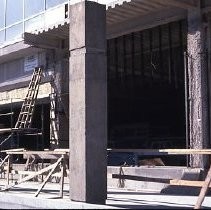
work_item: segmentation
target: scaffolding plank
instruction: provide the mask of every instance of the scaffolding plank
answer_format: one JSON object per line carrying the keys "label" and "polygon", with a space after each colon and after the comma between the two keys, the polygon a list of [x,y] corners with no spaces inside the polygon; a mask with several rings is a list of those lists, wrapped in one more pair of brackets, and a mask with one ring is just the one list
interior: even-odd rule
{"label": "scaffolding plank", "polygon": [[113,152],[128,152],[137,153],[139,155],[179,155],[196,154],[207,155],[211,155],[211,149],[108,149],[108,151]]}
{"label": "scaffolding plank", "polygon": [[[170,185],[183,186],[187,186],[198,187],[202,187],[204,183],[204,181],[194,181],[186,180],[182,180],[172,179],[174,180],[170,180]],[[210,183],[209,188],[211,188],[211,184]]]}

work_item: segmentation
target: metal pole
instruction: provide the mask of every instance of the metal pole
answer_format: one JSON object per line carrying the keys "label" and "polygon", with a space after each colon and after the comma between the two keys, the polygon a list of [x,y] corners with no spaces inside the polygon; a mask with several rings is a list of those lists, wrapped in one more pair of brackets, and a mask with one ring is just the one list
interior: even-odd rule
{"label": "metal pole", "polygon": [[172,82],[172,65],[173,67],[172,62],[173,62],[172,59],[173,61],[172,56],[172,46],[171,31],[171,26],[172,25],[168,24],[168,31],[169,45],[169,84],[173,83]]}
{"label": "metal pole", "polygon": [[110,79],[110,40],[107,40],[107,78],[109,82]]}
{"label": "metal pole", "polygon": [[[13,115],[10,116],[10,120],[11,130],[13,126]],[[11,97],[10,111],[12,114],[13,112],[12,99]]]}
{"label": "metal pole", "polygon": [[[188,80],[187,63],[187,54],[185,51],[184,56],[184,74],[185,90],[185,115],[186,137],[186,149],[189,149],[189,103],[188,96],[189,98],[188,89]],[[189,165],[189,155],[187,155],[186,158],[186,164],[188,168]]]}
{"label": "metal pole", "polygon": [[119,76],[118,73],[118,38],[115,38],[115,66],[116,80],[117,80]]}
{"label": "metal pole", "polygon": [[42,129],[41,127],[42,132],[41,141],[41,150],[45,149],[44,148],[44,105],[42,104],[41,118],[41,123]]}
{"label": "metal pole", "polygon": [[151,71],[151,87],[153,83],[153,73],[154,69],[152,65],[153,63],[153,33],[151,28],[149,31],[149,43],[150,57],[150,63],[151,69],[150,67]]}
{"label": "metal pole", "polygon": [[127,64],[126,49],[126,35],[124,35],[123,38],[123,52],[124,56],[123,54],[124,69],[124,77],[126,81],[127,71]]}
{"label": "metal pole", "polygon": [[132,77],[134,80],[135,74],[135,61],[134,57],[135,51],[135,37],[134,33],[132,33],[131,37],[132,41],[131,39],[132,43],[131,52],[132,66]]}
{"label": "metal pole", "polygon": [[143,82],[144,82],[144,74],[145,68],[144,57],[144,53],[143,38],[143,34],[144,33],[140,32],[140,53],[141,67],[141,74]]}
{"label": "metal pole", "polygon": [[161,84],[164,80],[164,75],[163,62],[163,58],[162,43],[162,30],[161,26],[158,27],[159,33],[159,67],[161,68],[159,68],[162,79],[161,80]]}

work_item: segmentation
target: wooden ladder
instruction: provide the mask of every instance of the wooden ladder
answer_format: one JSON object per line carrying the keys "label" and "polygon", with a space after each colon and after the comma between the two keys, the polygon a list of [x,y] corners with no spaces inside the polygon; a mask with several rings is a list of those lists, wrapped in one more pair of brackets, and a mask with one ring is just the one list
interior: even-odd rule
{"label": "wooden ladder", "polygon": [[31,81],[30,81],[27,94],[22,105],[21,111],[20,111],[18,119],[15,125],[15,128],[29,128],[31,127],[32,119],[33,114],[35,105],[37,98],[38,93],[41,79],[42,73],[42,68],[35,68],[33,73]]}

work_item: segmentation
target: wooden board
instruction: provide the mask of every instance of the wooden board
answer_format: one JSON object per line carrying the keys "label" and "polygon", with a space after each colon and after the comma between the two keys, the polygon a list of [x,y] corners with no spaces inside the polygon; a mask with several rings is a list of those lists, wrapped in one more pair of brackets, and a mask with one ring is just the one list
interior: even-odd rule
{"label": "wooden board", "polygon": [[24,155],[65,155],[69,153],[65,151],[32,151],[26,150],[28,151],[16,151],[18,150],[10,151],[12,150],[8,151],[5,153],[10,154],[14,154],[19,155],[17,154]]}
{"label": "wooden board", "polygon": [[127,152],[136,153],[138,155],[185,155],[196,154],[207,155],[211,155],[211,149],[107,149],[108,152]]}
{"label": "wooden board", "polygon": [[19,132],[28,133],[35,132],[36,132],[40,129],[32,128],[2,128],[4,129],[0,129],[0,134],[8,133]]}
{"label": "wooden board", "polygon": [[[172,179],[174,180],[170,180],[170,185],[183,186],[187,186],[198,187],[202,187],[204,183],[204,181],[196,181],[182,180]],[[209,188],[211,188],[211,184],[210,183]]]}
{"label": "wooden board", "polygon": [[[45,159],[56,160],[61,157],[61,154],[54,154],[48,153],[50,154],[46,153],[42,153],[38,154],[23,154],[23,158],[26,159],[28,159],[29,155],[32,159],[40,160]],[[64,155],[64,159],[69,159],[69,156],[66,152]]]}

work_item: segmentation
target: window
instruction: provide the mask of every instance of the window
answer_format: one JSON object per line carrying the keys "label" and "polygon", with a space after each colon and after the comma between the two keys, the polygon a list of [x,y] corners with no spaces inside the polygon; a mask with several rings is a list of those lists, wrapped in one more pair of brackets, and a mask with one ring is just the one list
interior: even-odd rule
{"label": "window", "polygon": [[25,0],[25,6],[24,4],[25,9],[24,7],[25,11],[25,18],[26,18],[30,16],[34,15],[43,11],[44,11],[45,7],[44,0]]}
{"label": "window", "polygon": [[23,18],[23,0],[7,0],[6,11],[6,26],[8,26],[22,20]]}
{"label": "window", "polygon": [[37,29],[43,28],[44,26],[44,20],[43,22],[44,18],[44,15],[42,14],[26,21],[25,22],[25,32],[32,32],[36,30]]}
{"label": "window", "polygon": [[5,25],[5,0],[0,0],[0,29],[4,27]]}
{"label": "window", "polygon": [[2,44],[4,42],[5,38],[5,30],[1,30],[3,31],[0,31],[0,44]]}
{"label": "window", "polygon": [[6,41],[10,41],[16,39],[21,38],[23,31],[23,24],[21,23],[22,24],[15,25],[7,29],[6,30]]}
{"label": "window", "polygon": [[68,1],[66,0],[46,0],[46,9],[51,8],[49,7],[53,7],[57,5],[61,4]]}
{"label": "window", "polygon": [[5,64],[7,66],[5,66],[7,70],[5,73],[6,73],[6,80],[11,80],[9,79],[18,78],[16,77],[21,76],[23,67],[23,59],[19,59],[17,60],[16,60],[9,62]]}

